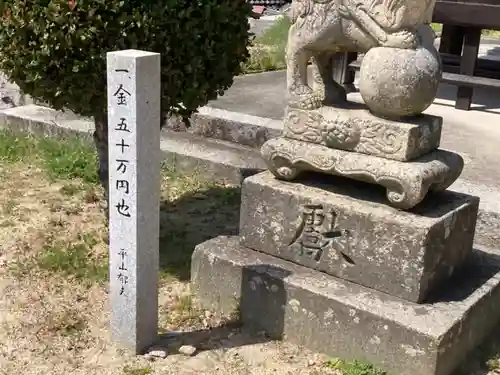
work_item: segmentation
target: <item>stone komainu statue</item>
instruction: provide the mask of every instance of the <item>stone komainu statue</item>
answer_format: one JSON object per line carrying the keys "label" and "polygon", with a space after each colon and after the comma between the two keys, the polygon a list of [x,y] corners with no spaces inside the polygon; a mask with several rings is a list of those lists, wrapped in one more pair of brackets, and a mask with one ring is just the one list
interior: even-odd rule
{"label": "stone komainu statue", "polygon": [[[415,49],[419,45],[421,37],[419,27],[430,22],[436,0],[293,0],[290,12],[292,25],[289,31],[287,50],[287,82],[288,92],[291,98],[290,105],[305,109],[315,109],[324,104],[335,104],[346,100],[345,90],[332,78],[332,57],[334,53],[347,51],[364,53],[374,47],[390,47],[406,49]],[[313,61],[314,90],[307,84],[307,65],[311,57]]]}

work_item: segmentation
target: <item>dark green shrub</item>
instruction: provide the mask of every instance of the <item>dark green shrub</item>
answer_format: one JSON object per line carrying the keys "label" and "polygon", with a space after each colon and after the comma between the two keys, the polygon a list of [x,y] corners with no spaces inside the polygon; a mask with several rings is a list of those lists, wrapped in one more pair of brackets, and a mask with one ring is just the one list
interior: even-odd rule
{"label": "dark green shrub", "polygon": [[92,116],[96,119],[96,128],[103,127],[102,132],[96,132],[98,146],[103,164],[106,133],[106,53],[110,51],[137,49],[162,53],[162,106],[164,114],[178,114],[185,118],[199,107],[220,94],[232,84],[234,76],[240,73],[242,62],[246,60],[249,29],[247,18],[252,11],[245,0],[2,0],[0,4],[1,25],[0,30],[0,69],[27,94],[50,105],[56,109],[69,109],[81,115]]}
{"label": "dark green shrub", "polygon": [[[243,0],[53,0],[0,0],[2,18],[0,32],[0,69],[26,93],[49,104],[56,109],[68,108],[82,115],[92,116],[106,108],[106,52],[133,48],[162,53],[163,104],[165,109],[182,114],[188,114],[230,86],[234,75],[240,74],[240,63],[247,58],[248,20],[249,8]],[[182,102],[185,109],[179,107]]]}

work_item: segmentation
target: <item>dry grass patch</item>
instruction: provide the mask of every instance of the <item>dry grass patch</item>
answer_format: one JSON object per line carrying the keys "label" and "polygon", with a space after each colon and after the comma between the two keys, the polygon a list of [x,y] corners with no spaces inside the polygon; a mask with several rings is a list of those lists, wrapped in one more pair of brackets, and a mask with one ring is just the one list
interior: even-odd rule
{"label": "dry grass patch", "polygon": [[[0,207],[9,209],[8,224],[0,227],[0,257],[3,261],[0,270],[2,289],[0,328],[0,373],[57,374],[78,368],[85,360],[84,354],[89,348],[103,346],[103,338],[90,334],[91,329],[97,324],[102,332],[106,333],[103,285],[93,282],[95,264],[99,264],[98,270],[106,263],[106,244],[101,240],[105,231],[103,215],[97,203],[82,205],[83,191],[70,197],[61,195],[62,182],[50,180],[43,168],[18,164],[1,164],[3,178],[0,187],[4,193],[0,198]],[[78,204],[81,209],[74,211],[64,209]]]}
{"label": "dry grass patch", "polygon": [[[102,191],[95,181],[95,154],[90,146],[71,140],[59,144],[55,141],[0,133],[0,293],[0,374],[97,374],[112,375],[155,373],[149,363],[142,357],[131,356],[111,343],[108,330],[109,314],[107,291],[107,277],[108,265],[106,220],[101,206]],[[162,194],[162,276],[160,320],[162,331],[197,331],[222,320],[213,318],[207,323],[205,312],[197,309],[193,303],[188,283],[178,280],[179,275],[184,279],[189,278],[189,260],[195,244],[222,231],[232,230],[237,226],[238,206],[227,203],[237,202],[238,193],[236,189],[206,183],[191,177],[183,177],[165,168],[163,175]],[[13,144],[19,147],[6,147]]]}
{"label": "dry grass patch", "polygon": [[[143,357],[132,357],[115,347],[109,340],[107,294],[107,236],[104,216],[98,202],[86,200],[88,191],[84,189],[70,189],[72,194],[67,194],[69,181],[51,181],[43,170],[19,165],[10,165],[1,169],[6,177],[0,184],[3,193],[0,198],[0,207],[12,207],[12,196],[16,196],[15,210],[9,210],[9,225],[0,229],[0,290],[1,294],[0,311],[0,374],[11,375],[17,373],[30,374],[141,374],[149,368]],[[186,283],[172,282],[162,288],[162,295],[165,300],[163,310],[169,312],[163,320],[167,327],[189,331],[190,320],[186,316],[194,315],[194,308],[186,310],[183,302],[176,308],[177,301],[184,301],[188,288]],[[94,193],[100,194],[100,189],[94,187]],[[169,311],[177,311],[178,317]],[[78,206],[78,210],[67,209]],[[171,190],[171,194],[181,194]]]}

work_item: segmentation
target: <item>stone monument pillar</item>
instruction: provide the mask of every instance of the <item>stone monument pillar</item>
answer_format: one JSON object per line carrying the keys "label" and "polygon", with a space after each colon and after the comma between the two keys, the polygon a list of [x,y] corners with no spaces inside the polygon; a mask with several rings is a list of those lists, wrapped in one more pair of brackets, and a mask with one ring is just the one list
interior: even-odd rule
{"label": "stone monument pillar", "polygon": [[[479,198],[445,190],[461,175],[464,163],[460,155],[439,149],[443,119],[421,113],[434,101],[441,75],[441,60],[433,45],[433,33],[425,23],[434,5],[434,0],[362,0],[355,3],[348,0],[298,0],[293,2],[287,52],[287,80],[289,104],[284,117],[282,136],[265,143],[261,150],[270,170],[245,179],[243,186],[239,237],[220,237],[199,245],[193,256],[192,281],[202,304],[227,312],[238,307],[244,323],[265,331],[273,338],[283,338],[333,356],[370,362],[397,375],[448,375],[500,319],[500,260],[491,252],[472,248],[479,203]],[[366,53],[361,66],[359,88],[365,104],[347,103],[344,88],[332,79],[331,69],[332,55],[340,51]],[[307,63],[313,59],[313,83],[307,83]]]}

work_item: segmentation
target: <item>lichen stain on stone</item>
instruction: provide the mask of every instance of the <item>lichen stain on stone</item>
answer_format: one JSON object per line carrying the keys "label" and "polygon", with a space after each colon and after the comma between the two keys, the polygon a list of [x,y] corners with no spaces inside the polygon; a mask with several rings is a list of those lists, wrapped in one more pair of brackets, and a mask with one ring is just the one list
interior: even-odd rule
{"label": "lichen stain on stone", "polygon": [[334,316],[335,315],[333,309],[329,308],[324,314],[324,318],[325,320],[328,319],[332,319]]}
{"label": "lichen stain on stone", "polygon": [[406,354],[412,357],[415,357],[426,354],[424,353],[426,352],[418,348],[416,348],[410,345],[407,345],[403,344],[402,347]]}
{"label": "lichen stain on stone", "polygon": [[[332,324],[331,323],[335,315],[334,310],[330,308],[325,312],[324,312],[323,316],[323,320],[326,325]],[[338,324],[338,321],[336,321],[336,324]]]}
{"label": "lichen stain on stone", "polygon": [[403,289],[409,292],[411,292],[413,288],[412,287],[411,282],[412,284],[413,280],[406,279],[404,283],[399,285],[403,288],[401,289]]}
{"label": "lichen stain on stone", "polygon": [[264,213],[265,212],[264,210],[264,206],[262,202],[258,202],[256,206],[256,211],[254,215],[254,216],[258,216]]}
{"label": "lichen stain on stone", "polygon": [[452,231],[456,221],[456,216],[452,211],[451,213],[447,215],[447,217],[443,220],[444,232],[444,238],[447,239]]}
{"label": "lichen stain on stone", "polygon": [[264,228],[260,227],[256,227],[256,232],[258,236],[259,237],[263,237],[265,235],[266,231]]}
{"label": "lichen stain on stone", "polygon": [[382,342],[381,341],[380,337],[379,337],[375,335],[371,338],[370,338],[369,342],[374,345],[378,345]]}
{"label": "lichen stain on stone", "polygon": [[264,283],[261,277],[257,276],[253,276],[255,277],[252,277],[252,281],[257,285],[262,284]]}
{"label": "lichen stain on stone", "polygon": [[281,242],[283,237],[283,229],[284,219],[281,214],[276,216],[280,216],[272,220],[269,225],[270,229],[270,230],[273,234],[273,242],[277,244]]}
{"label": "lichen stain on stone", "polygon": [[212,254],[210,252],[207,256],[208,260],[210,264],[210,266],[213,266],[215,262],[216,257]]}
{"label": "lichen stain on stone", "polygon": [[257,287],[254,281],[250,281],[249,284],[250,288],[252,291],[256,291],[257,289]]}
{"label": "lichen stain on stone", "polygon": [[295,313],[297,313],[299,312],[300,302],[298,300],[294,299],[293,299],[288,302],[289,305]]}

